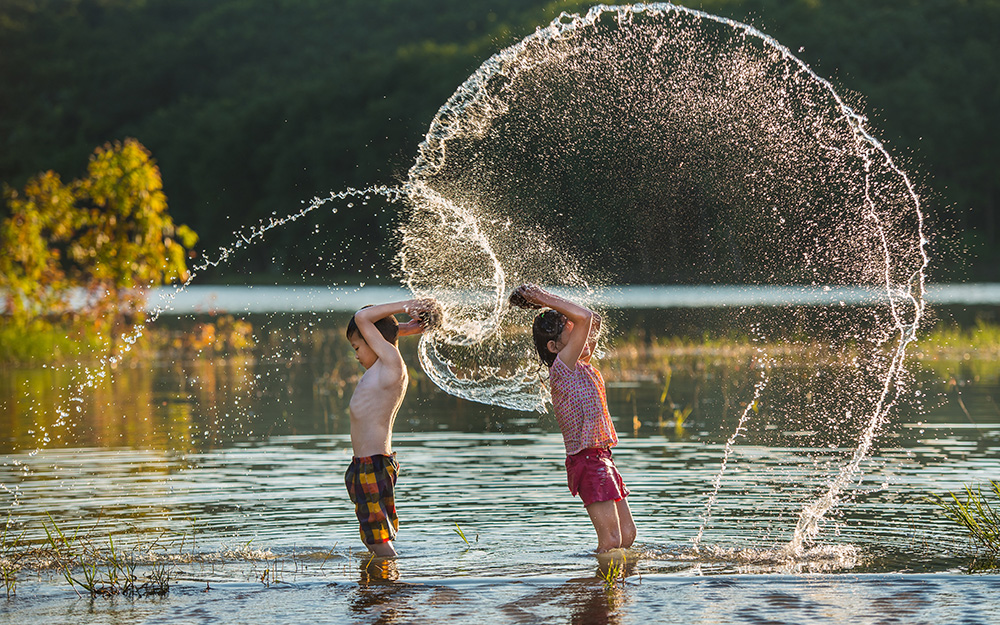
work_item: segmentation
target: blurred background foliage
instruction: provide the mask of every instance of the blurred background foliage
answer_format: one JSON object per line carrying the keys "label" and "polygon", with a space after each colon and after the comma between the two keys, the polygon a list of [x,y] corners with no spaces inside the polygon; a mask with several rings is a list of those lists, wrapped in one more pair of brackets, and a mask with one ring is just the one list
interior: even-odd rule
{"label": "blurred background foliage", "polygon": [[[0,181],[19,189],[40,172],[53,169],[66,178],[80,176],[88,154],[105,142],[134,137],[157,159],[173,219],[197,232],[204,251],[230,244],[240,227],[297,210],[303,200],[341,189],[400,182],[436,110],[483,61],[564,12],[585,12],[593,2],[530,0],[337,0],[2,0],[0,8]],[[871,119],[870,127],[919,184],[931,224],[934,281],[1000,280],[1000,251],[997,219],[1000,88],[1000,0],[707,0],[682,4],[753,24],[791,49]],[[264,250],[247,261],[259,281],[280,281],[291,269],[320,281],[344,277],[308,268],[315,252],[277,256]],[[393,258],[395,251],[392,210],[377,215],[374,257]],[[277,229],[267,240],[268,249],[295,250],[295,229]],[[371,221],[349,226],[371,230]]]}
{"label": "blurred background foliage", "polygon": [[0,357],[0,361],[56,358],[114,345],[124,331],[143,319],[146,288],[188,279],[187,254],[197,241],[197,235],[185,225],[175,225],[168,212],[160,172],[147,150],[132,138],[98,147],[89,159],[86,177],[65,183],[51,170],[29,179],[22,193],[4,184],[3,193],[10,215],[0,221]]}

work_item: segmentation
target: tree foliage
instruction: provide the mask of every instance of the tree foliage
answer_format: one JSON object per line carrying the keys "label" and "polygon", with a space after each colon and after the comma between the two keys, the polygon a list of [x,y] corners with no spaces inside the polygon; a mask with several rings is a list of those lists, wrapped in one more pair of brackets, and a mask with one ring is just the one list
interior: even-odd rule
{"label": "tree foliage", "polygon": [[[70,174],[93,146],[118,137],[135,136],[158,156],[174,214],[201,234],[206,249],[227,245],[239,226],[295,210],[302,200],[342,188],[395,183],[404,175],[436,110],[480,63],[564,11],[583,12],[596,2],[576,0],[509,0],[501,4],[462,0],[338,0],[5,0],[0,6],[0,180],[19,187],[36,172],[52,168]],[[1000,94],[998,41],[1000,4],[997,0],[837,0],[694,0],[683,4],[754,24],[796,52],[873,120],[870,126],[920,183],[937,234],[951,229],[980,260],[947,253],[938,235],[933,239],[938,277],[1000,279],[997,153]],[[290,229],[281,229],[268,239],[270,249],[247,260],[251,269],[281,280],[281,271],[296,270],[297,239]],[[374,226],[385,233],[374,257],[392,258],[391,216],[385,215]],[[949,274],[939,274],[947,262],[954,266]]]}
{"label": "tree foliage", "polygon": [[85,177],[66,183],[52,170],[29,179],[22,192],[5,185],[3,192],[10,213],[0,226],[0,292],[4,293],[4,323],[8,332],[43,331],[47,328],[67,328],[84,338],[94,338],[141,318],[147,288],[187,278],[186,254],[198,238],[188,226],[176,226],[168,213],[159,170],[149,151],[134,138],[99,146],[91,156]]}

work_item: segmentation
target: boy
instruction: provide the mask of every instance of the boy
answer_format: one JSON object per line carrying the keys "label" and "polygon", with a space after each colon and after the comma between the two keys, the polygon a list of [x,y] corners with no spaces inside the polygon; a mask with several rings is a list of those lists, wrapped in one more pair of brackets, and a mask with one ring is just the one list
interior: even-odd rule
{"label": "boy", "polygon": [[[397,348],[397,337],[420,334],[439,319],[440,307],[432,300],[408,300],[363,308],[352,317],[346,333],[358,360],[366,370],[359,381],[350,401],[351,442],[354,456],[345,476],[345,482],[359,520],[361,537],[368,549],[377,556],[392,557],[396,555],[392,542],[399,527],[394,502],[394,488],[399,466],[391,449],[391,435],[394,419],[401,404],[408,382],[407,368]],[[399,325],[394,314],[407,313],[412,320]]]}

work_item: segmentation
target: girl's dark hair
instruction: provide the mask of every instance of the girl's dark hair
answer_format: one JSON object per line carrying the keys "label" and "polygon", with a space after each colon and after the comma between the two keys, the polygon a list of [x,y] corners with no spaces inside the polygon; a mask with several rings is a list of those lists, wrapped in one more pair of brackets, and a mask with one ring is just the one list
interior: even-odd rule
{"label": "girl's dark hair", "polygon": [[566,317],[558,311],[549,309],[537,314],[533,322],[532,333],[536,350],[541,360],[549,367],[553,365],[557,354],[549,350],[548,345],[549,341],[558,339],[566,323]]}

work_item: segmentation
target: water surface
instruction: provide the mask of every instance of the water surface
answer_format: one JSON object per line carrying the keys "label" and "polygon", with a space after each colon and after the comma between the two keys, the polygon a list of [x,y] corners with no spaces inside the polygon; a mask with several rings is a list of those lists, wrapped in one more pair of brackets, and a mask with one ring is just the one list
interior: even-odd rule
{"label": "water surface", "polygon": [[[929,360],[911,363],[915,401],[899,409],[861,475],[825,525],[811,554],[797,559],[781,555],[803,506],[819,493],[850,450],[820,445],[824,435],[768,422],[764,410],[735,447],[698,554],[690,549],[751,379],[749,356],[711,350],[651,356],[638,367],[611,356],[601,363],[609,380],[609,402],[622,440],[614,455],[626,481],[639,531],[637,545],[625,555],[625,580],[610,587],[599,577],[607,571],[591,552],[596,539],[585,512],[565,486],[562,442],[553,417],[464,402],[439,391],[417,372],[397,421],[394,447],[400,459],[398,561],[379,567],[368,566],[341,477],[351,456],[346,409],[358,365],[314,346],[274,359],[261,347],[252,359],[157,360],[111,371],[109,380],[68,403],[70,415],[58,424],[55,406],[67,403],[70,372],[56,369],[5,370],[3,374],[4,500],[12,526],[27,542],[43,543],[47,523],[101,545],[112,535],[120,549],[139,548],[145,561],[169,568],[174,583],[167,597],[79,599],[57,572],[41,566],[21,571],[16,595],[5,602],[0,613],[13,623],[70,619],[76,622],[190,622],[204,617],[245,623],[263,615],[286,623],[311,613],[322,622],[409,622],[486,616],[501,623],[558,620],[629,622],[674,618],[692,622],[824,622],[829,618],[875,623],[902,613],[913,615],[909,622],[992,622],[1000,608],[988,591],[998,578],[968,571],[983,567],[968,539],[926,497],[995,478],[1000,449],[999,366],[991,360]],[[679,426],[674,410],[692,412]]]}

